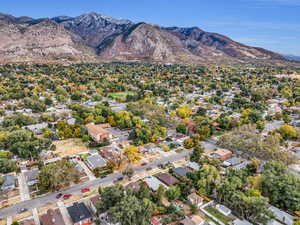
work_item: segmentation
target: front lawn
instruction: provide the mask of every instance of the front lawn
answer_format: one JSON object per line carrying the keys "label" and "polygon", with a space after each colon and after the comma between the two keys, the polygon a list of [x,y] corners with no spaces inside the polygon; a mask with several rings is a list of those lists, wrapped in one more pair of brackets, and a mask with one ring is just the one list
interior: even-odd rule
{"label": "front lawn", "polygon": [[216,208],[209,206],[211,207],[206,207],[205,210],[214,216],[222,222],[226,224],[229,224],[230,221],[231,223],[231,219],[228,217],[219,212]]}

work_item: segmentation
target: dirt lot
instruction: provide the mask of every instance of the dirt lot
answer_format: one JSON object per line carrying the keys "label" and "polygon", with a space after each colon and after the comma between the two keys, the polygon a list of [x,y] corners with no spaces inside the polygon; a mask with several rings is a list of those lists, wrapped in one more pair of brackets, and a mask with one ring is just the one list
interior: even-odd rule
{"label": "dirt lot", "polygon": [[38,212],[39,214],[43,214],[47,212],[48,209],[54,209],[58,207],[56,203],[50,203],[42,207],[38,208]]}
{"label": "dirt lot", "polygon": [[0,221],[0,225],[6,225],[7,223],[6,224],[6,219],[1,219]]}
{"label": "dirt lot", "polygon": [[60,157],[68,156],[77,154],[89,151],[89,150],[82,141],[82,140],[77,138],[73,138],[71,139],[56,141],[52,142],[54,143],[56,147],[56,151],[55,151],[59,156]]}
{"label": "dirt lot", "polygon": [[13,217],[13,221],[18,221],[32,216],[32,211],[28,211],[21,214],[18,214],[14,216]]}

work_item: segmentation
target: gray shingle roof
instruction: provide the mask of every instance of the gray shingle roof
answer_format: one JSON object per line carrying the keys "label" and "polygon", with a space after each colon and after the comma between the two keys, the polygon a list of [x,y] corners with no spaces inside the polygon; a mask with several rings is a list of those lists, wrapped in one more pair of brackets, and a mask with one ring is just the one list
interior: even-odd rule
{"label": "gray shingle roof", "polygon": [[77,223],[81,221],[83,221],[92,217],[91,213],[90,212],[84,203],[75,203],[75,204],[67,208],[67,210],[73,222],[73,223]]}

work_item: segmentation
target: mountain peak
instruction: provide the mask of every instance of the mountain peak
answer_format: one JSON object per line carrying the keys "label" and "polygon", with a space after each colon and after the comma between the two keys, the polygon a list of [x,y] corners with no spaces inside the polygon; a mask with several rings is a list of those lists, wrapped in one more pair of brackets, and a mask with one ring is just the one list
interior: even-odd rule
{"label": "mountain peak", "polygon": [[[118,19],[100,14],[95,12],[91,12],[75,17],[63,16],[59,16],[49,19],[33,19],[29,17],[16,17],[5,14],[0,14],[0,60],[13,62],[23,57],[25,52],[28,60],[43,57],[46,62],[51,57],[57,59],[69,57],[79,59],[75,56],[85,55],[85,59],[92,59],[113,61],[117,60],[122,61],[129,61],[133,60],[140,61],[168,63],[255,63],[261,64],[278,62],[285,65],[288,61],[279,54],[264,49],[244,45],[233,40],[223,35],[204,31],[198,27],[164,27],[157,25],[141,22],[137,23],[124,19]],[[13,48],[13,46],[18,46],[18,48]]]}

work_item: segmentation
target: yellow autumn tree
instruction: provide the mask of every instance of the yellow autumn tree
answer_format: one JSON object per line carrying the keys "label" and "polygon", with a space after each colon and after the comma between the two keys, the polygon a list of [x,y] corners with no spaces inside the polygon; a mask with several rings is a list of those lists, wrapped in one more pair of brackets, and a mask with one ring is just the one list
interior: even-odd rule
{"label": "yellow autumn tree", "polygon": [[138,148],[135,146],[129,146],[124,149],[124,154],[127,159],[129,163],[133,163],[134,162],[140,160],[140,156]]}

